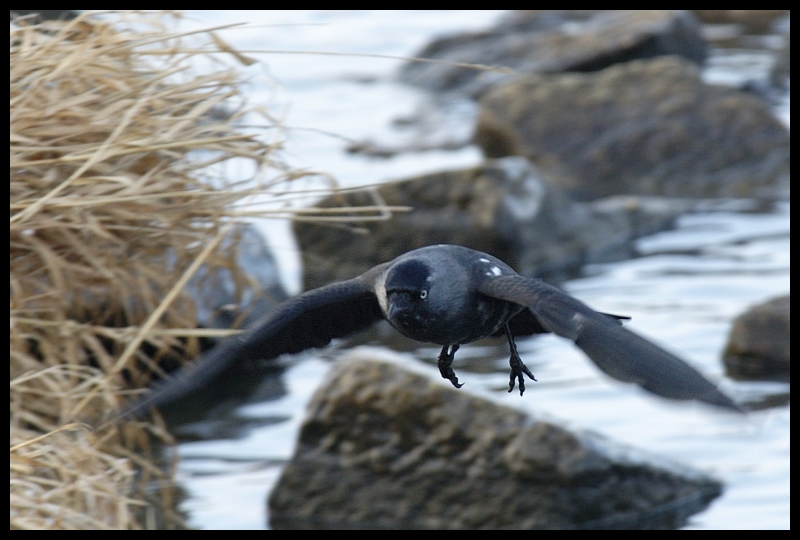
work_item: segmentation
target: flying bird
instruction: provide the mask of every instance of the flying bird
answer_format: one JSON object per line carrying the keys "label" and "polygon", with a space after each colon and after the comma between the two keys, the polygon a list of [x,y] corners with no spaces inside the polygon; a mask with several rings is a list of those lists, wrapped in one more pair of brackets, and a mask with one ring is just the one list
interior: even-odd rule
{"label": "flying bird", "polygon": [[381,320],[386,320],[403,335],[416,341],[433,343],[443,346],[437,361],[441,376],[458,388],[462,386],[451,366],[459,346],[490,336],[506,336],[510,347],[510,393],[517,383],[521,396],[525,390],[525,377],[536,380],[517,352],[514,337],[541,333],[552,333],[571,340],[606,374],[621,381],[634,383],[657,395],[676,400],[696,400],[723,408],[742,411],[733,401],[685,361],[622,326],[621,319],[628,318],[595,311],[580,301],[541,280],[521,276],[500,260],[485,253],[456,245],[434,245],[410,251],[389,262],[376,266],[357,277],[308,291],[285,302],[244,333],[227,339],[203,354],[199,360],[179,370],[174,377],[158,382],[151,391],[123,411],[122,418],[141,417],[150,407],[161,407],[204,388],[240,360],[269,359],[327,345],[333,339],[345,337],[362,330]]}

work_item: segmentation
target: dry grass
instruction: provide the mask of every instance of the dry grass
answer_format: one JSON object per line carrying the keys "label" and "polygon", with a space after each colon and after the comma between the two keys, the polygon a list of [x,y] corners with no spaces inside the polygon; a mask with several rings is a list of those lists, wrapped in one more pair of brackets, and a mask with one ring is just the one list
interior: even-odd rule
{"label": "dry grass", "polygon": [[[168,476],[132,450],[148,449],[157,426],[148,426],[148,433],[130,425],[122,435],[114,425],[94,431],[73,422],[85,419],[90,423],[121,404],[125,389],[146,385],[161,358],[190,359],[198,348],[190,330],[180,340],[174,328],[192,329],[196,323],[195,305],[181,287],[201,262],[211,268],[228,268],[243,282],[234,265],[236,242],[219,242],[237,216],[251,214],[246,205],[250,196],[303,175],[289,171],[275,158],[278,145],[241,129],[243,116],[258,113],[264,126],[274,125],[268,114],[248,107],[241,95],[241,76],[230,64],[250,62],[209,30],[184,36],[169,33],[170,16],[123,13],[58,22],[19,21],[11,26],[10,97],[10,355],[11,528],[143,528],[181,525],[171,511],[171,491],[156,492],[165,515],[142,503],[138,487],[155,478],[158,484],[168,484]],[[226,178],[222,165],[233,159],[250,163],[251,177],[236,182]],[[199,72],[191,66],[198,57],[216,68]]]}
{"label": "dry grass", "polygon": [[121,459],[99,449],[90,432],[80,425],[70,424],[41,436],[38,432],[19,428],[11,430],[10,489],[11,527],[15,529],[42,529],[129,528],[134,521],[131,511],[138,502],[134,500],[126,500],[126,492],[133,493],[134,471],[128,460]]}

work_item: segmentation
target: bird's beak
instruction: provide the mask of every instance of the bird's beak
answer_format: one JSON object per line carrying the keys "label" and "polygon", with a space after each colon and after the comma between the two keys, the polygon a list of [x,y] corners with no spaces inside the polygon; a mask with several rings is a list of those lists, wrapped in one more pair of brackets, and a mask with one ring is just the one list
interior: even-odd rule
{"label": "bird's beak", "polygon": [[390,302],[388,307],[388,311],[387,315],[389,319],[395,319],[396,317],[402,310],[395,302]]}
{"label": "bird's beak", "polygon": [[408,297],[406,295],[398,294],[394,294],[389,298],[388,303],[387,315],[388,319],[393,320],[412,310]]}

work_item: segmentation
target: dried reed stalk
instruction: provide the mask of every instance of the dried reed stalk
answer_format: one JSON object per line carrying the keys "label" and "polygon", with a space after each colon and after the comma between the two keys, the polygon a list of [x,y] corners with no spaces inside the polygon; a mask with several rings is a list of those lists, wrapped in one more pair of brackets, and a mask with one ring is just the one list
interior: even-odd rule
{"label": "dried reed stalk", "polygon": [[[71,21],[12,20],[10,34],[10,274],[11,528],[138,528],[177,524],[172,517],[154,517],[134,495],[134,459],[142,482],[164,473],[132,452],[133,447],[148,447],[151,440],[140,431],[120,435],[114,425],[92,433],[74,423],[78,419],[94,419],[120,403],[120,391],[145,384],[161,358],[190,359],[196,352],[196,338],[179,339],[172,328],[194,329],[196,321],[194,302],[175,285],[200,261],[212,269],[227,268],[237,279],[248,280],[235,269],[235,242],[223,242],[218,249],[205,249],[221,238],[228,223],[246,211],[248,197],[305,174],[288,170],[275,156],[281,144],[242,130],[242,118],[258,113],[265,127],[276,127],[267,113],[248,107],[241,93],[241,77],[229,61],[250,62],[211,31],[180,35],[168,31],[169,14],[111,13],[103,17],[81,16]],[[230,180],[223,165],[234,159],[253,171],[246,179]],[[198,58],[219,67],[214,71],[197,71]]]}

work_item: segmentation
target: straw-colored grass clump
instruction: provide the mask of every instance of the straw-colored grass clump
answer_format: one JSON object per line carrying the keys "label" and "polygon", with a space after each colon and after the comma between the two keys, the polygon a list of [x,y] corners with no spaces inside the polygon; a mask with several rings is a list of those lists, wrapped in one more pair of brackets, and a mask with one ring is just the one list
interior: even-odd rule
{"label": "straw-colored grass clump", "polygon": [[[134,500],[134,472],[128,447],[122,446],[113,426],[92,430],[73,422],[93,421],[121,404],[119,390],[146,383],[159,357],[191,357],[196,346],[191,339],[178,340],[174,328],[191,328],[197,323],[193,300],[179,291],[182,281],[201,260],[211,268],[232,267],[233,254],[212,248],[258,178],[271,174],[274,182],[288,179],[289,174],[276,173],[275,147],[236,125],[248,111],[240,92],[240,75],[230,67],[230,60],[246,61],[210,31],[189,36],[171,35],[162,24],[170,21],[163,15],[112,14],[63,22],[16,21],[11,23],[10,80],[10,358],[11,528],[134,528],[161,524]],[[252,176],[237,183],[224,178],[220,166],[234,157],[252,163]],[[191,66],[198,57],[223,67],[201,73]]]}

